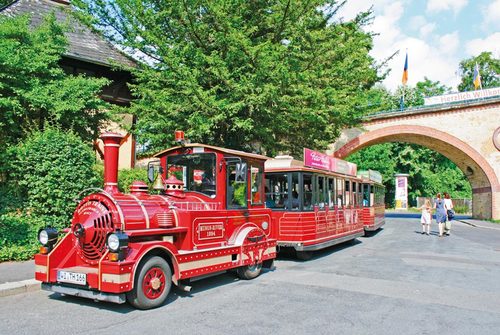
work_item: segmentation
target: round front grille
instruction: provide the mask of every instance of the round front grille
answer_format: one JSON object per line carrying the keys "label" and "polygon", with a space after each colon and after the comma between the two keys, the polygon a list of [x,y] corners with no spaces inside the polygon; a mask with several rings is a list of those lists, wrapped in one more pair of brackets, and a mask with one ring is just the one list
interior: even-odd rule
{"label": "round front grille", "polygon": [[106,239],[107,235],[115,230],[114,227],[112,215],[107,207],[101,202],[96,200],[92,200],[86,202],[80,206],[75,213],[74,223],[72,227],[77,252],[84,261],[90,264],[96,264],[106,250]]}

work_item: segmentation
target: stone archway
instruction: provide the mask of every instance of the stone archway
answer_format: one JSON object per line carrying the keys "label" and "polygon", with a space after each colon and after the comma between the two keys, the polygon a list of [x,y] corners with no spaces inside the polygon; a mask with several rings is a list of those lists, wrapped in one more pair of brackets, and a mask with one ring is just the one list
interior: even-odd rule
{"label": "stone archway", "polygon": [[444,155],[457,165],[468,179],[472,187],[473,193],[473,214],[474,218],[488,219],[492,218],[496,219],[500,219],[500,215],[497,204],[500,200],[500,184],[494,170],[481,154],[480,154],[468,144],[449,134],[430,127],[411,125],[397,125],[385,127],[367,132],[361,132],[354,138],[334,152],[335,157],[344,158],[350,154],[369,146],[387,142],[403,142],[421,145],[438,152]]}

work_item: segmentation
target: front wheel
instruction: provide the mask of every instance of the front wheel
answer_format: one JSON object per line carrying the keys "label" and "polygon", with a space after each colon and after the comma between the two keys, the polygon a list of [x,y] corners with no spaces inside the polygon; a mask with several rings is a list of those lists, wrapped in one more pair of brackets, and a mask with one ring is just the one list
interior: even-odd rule
{"label": "front wheel", "polygon": [[172,286],[172,273],[169,265],[162,257],[155,256],[146,260],[137,271],[134,283],[134,289],[127,293],[127,301],[133,306],[140,309],[149,309],[158,307],[165,301]]}
{"label": "front wheel", "polygon": [[256,264],[239,267],[237,270],[237,274],[239,278],[247,280],[253,279],[259,276],[261,272],[262,268],[262,263],[256,263]]}

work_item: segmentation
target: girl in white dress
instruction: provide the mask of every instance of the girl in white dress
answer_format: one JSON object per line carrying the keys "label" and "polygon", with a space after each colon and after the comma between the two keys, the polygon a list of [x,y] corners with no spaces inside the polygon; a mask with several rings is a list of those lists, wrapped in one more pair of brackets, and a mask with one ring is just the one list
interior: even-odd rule
{"label": "girl in white dress", "polygon": [[425,234],[429,235],[430,233],[430,226],[432,219],[432,206],[429,199],[426,199],[424,205],[419,208],[422,212],[421,219],[422,229],[422,233],[420,234]]}

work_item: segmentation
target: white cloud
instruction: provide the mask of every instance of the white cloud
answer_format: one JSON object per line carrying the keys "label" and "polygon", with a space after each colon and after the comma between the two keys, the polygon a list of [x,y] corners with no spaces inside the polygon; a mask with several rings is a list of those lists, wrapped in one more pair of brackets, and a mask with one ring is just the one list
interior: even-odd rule
{"label": "white cloud", "polygon": [[483,12],[485,19],[486,24],[492,24],[496,27],[500,27],[500,0],[495,0],[497,1],[492,2]]}
{"label": "white cloud", "polygon": [[421,27],[419,31],[421,37],[425,37],[431,33],[433,32],[436,27],[436,24],[434,23],[427,23]]}
{"label": "white cloud", "polygon": [[424,17],[425,16],[417,15],[419,16],[414,16],[410,18],[409,23],[409,28],[415,31],[417,31],[428,22],[426,20]]}
{"label": "white cloud", "polygon": [[455,32],[441,36],[439,39],[439,47],[440,51],[444,54],[454,54],[457,52],[459,45],[459,35],[458,31],[455,31]]}
{"label": "white cloud", "polygon": [[438,12],[451,10],[456,14],[464,7],[468,4],[468,0],[428,0],[427,5],[427,9],[426,7],[427,12]]}
{"label": "white cloud", "polygon": [[482,51],[488,51],[492,52],[495,57],[500,57],[500,32],[497,32],[483,39],[477,39],[471,40],[466,43],[466,52],[471,56],[475,56],[479,55]]}

